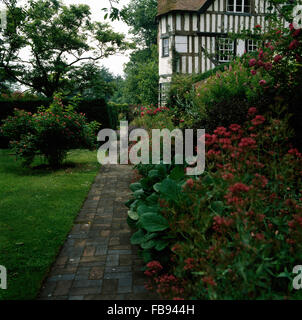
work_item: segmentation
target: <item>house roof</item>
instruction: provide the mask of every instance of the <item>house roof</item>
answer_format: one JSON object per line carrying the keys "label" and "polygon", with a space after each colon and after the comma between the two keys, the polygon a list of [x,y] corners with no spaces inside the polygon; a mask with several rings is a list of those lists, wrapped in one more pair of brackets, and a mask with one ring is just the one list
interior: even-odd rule
{"label": "house roof", "polygon": [[158,16],[161,15],[165,14],[171,11],[198,11],[210,0],[158,0]]}

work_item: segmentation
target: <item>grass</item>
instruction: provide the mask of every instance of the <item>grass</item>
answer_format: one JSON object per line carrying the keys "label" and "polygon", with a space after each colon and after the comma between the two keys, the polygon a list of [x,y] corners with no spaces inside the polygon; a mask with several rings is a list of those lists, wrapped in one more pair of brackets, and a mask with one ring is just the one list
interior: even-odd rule
{"label": "grass", "polygon": [[68,153],[67,161],[62,169],[55,171],[46,168],[38,159],[35,163],[36,169],[23,168],[7,150],[0,150],[0,265],[6,266],[8,274],[7,290],[0,289],[0,300],[5,299],[15,300],[32,299],[36,298],[44,277],[54,260],[60,248],[72,227],[74,220],[82,205],[99,168],[96,152],[81,150],[74,150]]}

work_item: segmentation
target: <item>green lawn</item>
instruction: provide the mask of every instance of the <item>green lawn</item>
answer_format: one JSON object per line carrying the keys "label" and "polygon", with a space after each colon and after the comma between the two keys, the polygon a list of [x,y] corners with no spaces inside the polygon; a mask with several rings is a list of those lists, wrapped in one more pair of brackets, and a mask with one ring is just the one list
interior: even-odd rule
{"label": "green lawn", "polygon": [[[73,225],[74,220],[82,205],[99,168],[96,152],[81,150],[74,150],[68,154],[67,163],[62,170],[54,171],[40,167],[40,169],[29,169],[21,167],[20,163],[15,161],[15,157],[9,154],[10,150],[0,150],[0,265],[6,266],[8,273],[8,290],[0,290],[0,299],[34,299],[39,291],[43,278],[51,265],[55,257]],[[41,164],[38,159],[34,165]]]}

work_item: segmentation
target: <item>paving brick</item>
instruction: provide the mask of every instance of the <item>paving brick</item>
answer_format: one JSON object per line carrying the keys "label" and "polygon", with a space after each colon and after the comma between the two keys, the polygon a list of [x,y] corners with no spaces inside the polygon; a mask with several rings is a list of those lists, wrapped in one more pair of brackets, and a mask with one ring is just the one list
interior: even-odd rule
{"label": "paving brick", "polygon": [[103,278],[104,272],[104,268],[100,267],[92,267],[89,275],[89,279],[94,280],[98,280]]}
{"label": "paving brick", "polygon": [[105,238],[109,237],[110,233],[110,230],[104,230],[100,232],[100,236],[103,237],[107,237]]}
{"label": "paving brick", "polygon": [[133,252],[130,250],[108,250],[108,254],[111,255],[130,254]]}
{"label": "paving brick", "polygon": [[69,294],[71,296],[78,296],[92,294],[100,294],[101,292],[101,287],[97,286],[99,287],[80,288],[74,288],[74,287],[70,289]]}
{"label": "paving brick", "polygon": [[131,278],[132,280],[132,272],[110,272],[106,273],[105,271],[104,278],[105,279],[127,279],[125,278],[129,279]]}
{"label": "paving brick", "polygon": [[117,292],[118,294],[127,293],[131,293],[132,291],[132,277],[130,278],[120,278],[118,284],[118,288]]}
{"label": "paving brick", "polygon": [[131,245],[130,240],[133,233],[126,221],[128,208],[123,204],[128,200],[131,193],[128,187],[131,182],[131,176],[132,170],[130,166],[119,166],[109,165],[102,167],[92,186],[87,198],[63,247],[39,295],[39,299],[44,300],[141,300],[157,299],[157,296],[146,291],[144,284],[147,280],[142,270],[143,262],[138,256],[138,247]]}
{"label": "paving brick", "polygon": [[97,287],[101,287],[102,285],[102,280],[77,280],[73,282],[72,286],[75,288],[84,288]]}
{"label": "paving brick", "polygon": [[58,281],[57,284],[56,288],[53,294],[55,296],[63,296],[68,294],[70,290],[72,283],[71,279],[66,281]]}
{"label": "paving brick", "polygon": [[108,246],[106,245],[100,245],[102,246],[98,246],[96,247],[95,256],[103,255],[102,256],[107,254]]}
{"label": "paving brick", "polygon": [[102,292],[103,294],[108,293],[115,294],[117,292],[118,280],[116,279],[104,279],[103,282]]}
{"label": "paving brick", "polygon": [[84,300],[84,296],[71,296],[67,299],[70,300]]}
{"label": "paving brick", "polygon": [[112,255],[112,254],[110,255],[108,254],[106,262],[106,266],[118,266],[119,264],[119,255]]}
{"label": "paving brick", "polygon": [[132,255],[125,255],[123,254],[119,256],[119,265],[122,266],[128,266],[132,265]]}

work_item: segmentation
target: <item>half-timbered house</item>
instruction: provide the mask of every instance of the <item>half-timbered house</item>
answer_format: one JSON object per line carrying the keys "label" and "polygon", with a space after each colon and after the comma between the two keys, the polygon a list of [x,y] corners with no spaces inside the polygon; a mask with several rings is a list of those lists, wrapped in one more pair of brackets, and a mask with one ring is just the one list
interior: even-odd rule
{"label": "half-timbered house", "polygon": [[174,73],[188,74],[197,73],[202,73],[213,68],[218,64],[230,61],[235,55],[241,55],[246,51],[255,51],[257,48],[257,43],[254,39],[244,40],[232,40],[228,37],[228,33],[238,33],[246,28],[250,30],[259,25],[265,30],[267,24],[265,17],[268,12],[269,1],[265,0],[158,0],[158,14],[159,30],[158,34],[159,52],[160,99],[161,104],[165,99],[165,93]]}

